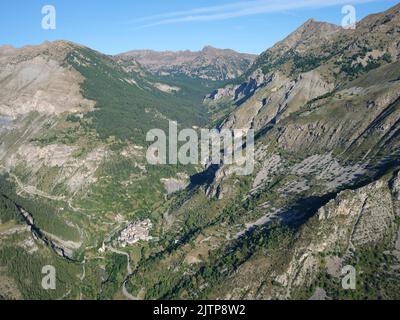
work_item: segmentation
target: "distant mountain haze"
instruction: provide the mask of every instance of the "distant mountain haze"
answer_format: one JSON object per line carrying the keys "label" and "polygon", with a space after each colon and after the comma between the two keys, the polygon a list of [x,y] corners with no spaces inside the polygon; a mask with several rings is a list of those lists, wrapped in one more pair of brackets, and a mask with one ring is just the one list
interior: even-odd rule
{"label": "distant mountain haze", "polygon": [[213,80],[230,80],[239,76],[245,72],[257,57],[257,55],[239,53],[229,49],[218,49],[210,46],[206,46],[200,52],[186,51],[176,51],[178,52],[168,51],[160,52],[149,50],[135,50],[118,55],[126,59],[132,58],[136,60],[154,74],[165,76],[174,75],[183,75]]}

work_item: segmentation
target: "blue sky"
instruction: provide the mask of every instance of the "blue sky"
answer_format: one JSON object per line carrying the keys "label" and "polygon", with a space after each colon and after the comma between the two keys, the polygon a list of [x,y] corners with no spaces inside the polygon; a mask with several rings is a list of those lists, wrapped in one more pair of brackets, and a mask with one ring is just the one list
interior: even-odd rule
{"label": "blue sky", "polygon": [[[241,52],[260,53],[289,34],[309,18],[340,24],[343,17],[341,10],[344,4],[354,4],[358,20],[369,14],[384,11],[399,2],[391,0],[183,0],[47,0],[0,0],[0,45],[9,44],[19,47],[29,44],[39,44],[46,40],[50,41],[64,39],[80,43],[108,54],[115,54],[134,49],[177,50],[198,50],[207,45],[223,48],[231,48]],[[41,25],[42,15],[41,10],[44,5],[55,5],[57,16],[57,30],[42,30]]]}

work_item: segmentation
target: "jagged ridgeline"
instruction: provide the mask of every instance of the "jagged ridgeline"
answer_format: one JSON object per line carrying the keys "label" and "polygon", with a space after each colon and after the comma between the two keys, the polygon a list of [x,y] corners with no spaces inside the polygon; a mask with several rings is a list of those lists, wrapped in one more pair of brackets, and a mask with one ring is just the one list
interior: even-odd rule
{"label": "jagged ridgeline", "polygon": [[173,52],[169,51],[160,52],[149,50],[135,50],[120,54],[118,58],[128,61],[137,61],[153,74],[170,78],[182,77],[194,79],[200,79],[218,82],[234,79],[246,72],[258,55],[239,53],[229,49],[218,49],[210,46],[206,46],[200,52],[186,51]]}

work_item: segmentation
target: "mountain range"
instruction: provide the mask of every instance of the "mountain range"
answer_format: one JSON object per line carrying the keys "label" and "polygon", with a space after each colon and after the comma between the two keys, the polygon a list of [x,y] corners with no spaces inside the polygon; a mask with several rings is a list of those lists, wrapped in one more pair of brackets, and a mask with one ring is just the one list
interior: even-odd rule
{"label": "mountain range", "polygon": [[[353,31],[311,19],[274,46],[257,56],[206,47],[200,52],[172,52],[136,51],[110,56],[68,41],[58,41],[20,48],[0,46],[0,298],[12,299],[399,299],[400,281],[400,4],[387,11],[365,17]],[[146,160],[146,133],[153,128],[168,129],[168,120],[178,121],[179,128],[253,129],[255,133],[255,169],[252,175],[238,176],[231,164],[151,166]],[[44,264],[57,268],[57,290],[45,290],[40,286]],[[350,269],[356,273],[355,290],[342,287],[343,271]]]}
{"label": "mountain range", "polygon": [[186,51],[172,52],[171,51],[159,52],[148,50],[129,51],[118,56],[126,60],[133,59],[138,62],[154,74],[164,76],[177,76],[182,75],[204,79],[225,81],[234,79],[241,75],[247,70],[257,57],[256,55],[238,53],[229,49],[217,49],[210,46],[206,46],[199,52]]}

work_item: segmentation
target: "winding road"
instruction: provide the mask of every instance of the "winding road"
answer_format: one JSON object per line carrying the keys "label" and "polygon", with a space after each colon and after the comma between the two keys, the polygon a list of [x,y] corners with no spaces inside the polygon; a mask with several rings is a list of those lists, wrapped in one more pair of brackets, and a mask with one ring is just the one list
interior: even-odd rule
{"label": "winding road", "polygon": [[122,292],[125,297],[129,300],[140,300],[139,298],[132,295],[128,292],[126,288],[126,284],[128,281],[129,277],[133,274],[133,270],[131,266],[131,259],[129,254],[125,252],[118,250],[110,246],[106,246],[107,249],[117,254],[123,255],[127,257],[127,274],[123,283],[122,288]]}

